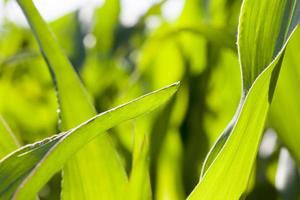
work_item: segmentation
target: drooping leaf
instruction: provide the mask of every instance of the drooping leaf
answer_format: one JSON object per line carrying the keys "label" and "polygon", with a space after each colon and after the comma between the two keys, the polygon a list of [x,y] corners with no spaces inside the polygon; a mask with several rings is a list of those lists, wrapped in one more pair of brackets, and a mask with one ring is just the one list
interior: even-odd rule
{"label": "drooping leaf", "polygon": [[217,141],[217,153],[212,149],[213,154],[209,154],[207,158],[208,163],[204,170],[203,175],[199,183],[189,197],[189,199],[240,199],[246,188],[265,123],[269,107],[271,103],[286,45],[299,20],[298,14],[300,10],[299,1],[283,1],[279,0],[271,2],[256,0],[244,0],[239,22],[238,45],[239,54],[243,78],[243,98],[234,118],[232,131],[226,132],[220,138],[223,142]]}
{"label": "drooping leaf", "polygon": [[[96,196],[105,199],[118,199],[124,186],[127,181],[126,173],[120,161],[117,153],[115,149],[112,145],[109,136],[105,135],[100,139],[97,138],[86,146],[70,159],[63,168],[62,177],[62,199],[91,199]],[[84,87],[78,77],[70,62],[65,55],[53,35],[35,7],[31,0],[20,0],[18,2],[27,18],[29,23],[38,42],[43,55],[52,73],[56,88],[60,111],[61,121],[61,129],[64,131],[72,128],[95,115],[96,111],[91,102]]]}
{"label": "drooping leaf", "polygon": [[86,144],[94,139],[98,135],[102,133],[100,138],[102,140],[103,132],[123,121],[134,118],[140,115],[151,111],[163,104],[175,93],[179,85],[176,83],[167,87],[144,96],[100,114],[92,118],[67,132],[56,135],[34,144],[25,146],[16,151],[8,157],[0,161],[0,199],[7,199],[32,199],[43,186],[55,173],[61,169],[67,160]]}

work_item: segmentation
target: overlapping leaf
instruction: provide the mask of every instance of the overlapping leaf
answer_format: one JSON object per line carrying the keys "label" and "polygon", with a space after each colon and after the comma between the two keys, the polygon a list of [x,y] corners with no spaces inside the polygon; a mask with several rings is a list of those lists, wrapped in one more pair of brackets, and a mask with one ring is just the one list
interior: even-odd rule
{"label": "overlapping leaf", "polygon": [[299,14],[300,10],[299,1],[277,0],[272,2],[256,0],[244,0],[240,17],[238,39],[238,47],[243,78],[243,97],[234,119],[212,150],[203,169],[203,175],[198,185],[189,197],[189,199],[226,199],[230,200],[242,198],[241,197],[246,188],[258,147],[268,111],[276,84],[281,65],[286,44],[297,25],[299,21]]}
{"label": "overlapping leaf", "polygon": [[[118,199],[121,192],[127,180],[126,172],[121,164],[117,153],[111,143],[108,134],[100,139],[96,139],[90,143],[81,150],[71,159],[67,162],[63,169],[62,194],[62,199],[90,199],[96,196],[105,199]],[[67,58],[64,54],[48,27],[39,14],[31,0],[20,0],[19,3],[34,33],[44,57],[52,73],[56,88],[60,111],[61,121],[61,130],[67,130],[73,128],[84,121],[94,116],[96,113],[85,90],[72,66]]]}
{"label": "overlapping leaf", "polygon": [[283,67],[278,80],[278,85],[276,88],[274,95],[274,99],[271,106],[270,113],[270,126],[275,129],[282,142],[285,144],[294,157],[298,164],[300,163],[300,153],[299,149],[300,135],[299,136],[300,124],[296,122],[300,120],[300,109],[299,105],[300,97],[299,89],[300,79],[300,68],[298,63],[297,63],[299,55],[300,50],[299,46],[300,38],[299,28],[291,40],[289,45],[287,48],[285,58],[283,62]]}
{"label": "overlapping leaf", "polygon": [[151,111],[164,103],[174,94],[178,87],[178,83],[177,83],[149,94],[141,97],[126,104],[117,107],[94,117],[77,127],[65,133],[62,133],[32,145],[24,146],[10,155],[0,162],[0,179],[1,183],[0,188],[0,199],[6,199],[31,199],[54,174],[62,168],[66,161],[86,144],[92,140],[101,133],[114,126],[125,120],[131,119],[143,114]]}

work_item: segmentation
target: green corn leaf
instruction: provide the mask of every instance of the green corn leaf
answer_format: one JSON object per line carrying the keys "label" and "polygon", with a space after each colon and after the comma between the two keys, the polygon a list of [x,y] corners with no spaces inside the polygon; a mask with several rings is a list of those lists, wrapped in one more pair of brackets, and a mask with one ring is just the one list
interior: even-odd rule
{"label": "green corn leaf", "polygon": [[300,135],[298,130],[300,130],[300,124],[295,122],[300,120],[300,104],[299,106],[300,98],[299,88],[300,80],[300,68],[298,63],[298,59],[300,51],[299,45],[300,41],[300,30],[297,29],[287,48],[285,58],[283,62],[283,67],[278,80],[278,85],[275,90],[274,97],[270,110],[270,126],[275,129],[282,142],[284,143],[294,157],[299,166],[300,163],[300,151],[299,147],[300,139]]}
{"label": "green corn leaf", "polygon": [[[63,178],[62,183],[62,199],[91,199],[96,196],[105,199],[117,199],[127,181],[126,173],[120,161],[117,153],[115,149],[111,144],[109,136],[105,136],[90,143],[81,150],[72,158],[64,166],[62,174]],[[22,9],[34,33],[44,57],[53,75],[57,91],[60,110],[61,122],[61,129],[64,131],[74,127],[97,114],[90,101],[85,90],[72,66],[60,47],[55,38],[33,4],[31,0],[20,0],[18,2]]]}
{"label": "green corn leaf", "polygon": [[19,147],[19,144],[12,131],[6,122],[0,114],[0,159],[4,157],[6,155]]}
{"label": "green corn leaf", "polygon": [[49,24],[53,31],[57,37],[58,41],[61,46],[65,51],[66,55],[69,57],[71,62],[76,69],[80,69],[81,66],[84,61],[86,53],[84,47],[83,40],[84,36],[82,32],[82,26],[80,23],[79,16],[79,12],[75,11],[57,19]]}
{"label": "green corn leaf", "polygon": [[175,93],[178,88],[179,84],[176,83],[162,89],[141,97],[130,102],[112,109],[96,116],[67,132],[57,135],[34,144],[25,146],[14,152],[4,159],[0,161],[0,199],[32,199],[48,180],[57,172],[61,169],[67,160],[71,157],[86,144],[92,140],[98,135],[104,135],[104,131],[118,124],[123,121],[137,117],[140,115],[151,111],[163,104]]}
{"label": "green corn leaf", "polygon": [[[62,119],[61,124],[62,129],[67,129],[73,127],[77,125],[83,121],[91,117],[95,112],[91,102],[87,97],[87,94],[84,88],[72,66],[57,41],[55,37],[51,31],[48,26],[44,21],[35,7],[32,0],[20,0],[18,2],[24,13],[27,19],[38,42],[42,53],[51,71],[54,75],[55,80],[55,85],[58,91],[58,99],[60,106],[61,111],[60,114]],[[74,110],[79,111],[78,116],[74,117]],[[77,103],[73,103],[75,100]]]}
{"label": "green corn leaf", "polygon": [[[134,136],[134,144],[133,159],[131,172],[128,184],[126,189],[125,190],[126,196],[127,194],[128,199],[135,200],[141,200],[139,199],[147,200],[151,200],[152,195],[151,192],[151,188],[149,172],[149,149],[148,138],[147,133],[143,133],[136,131],[136,132]],[[142,124],[142,127],[145,127],[142,119],[140,124]],[[141,129],[137,128],[137,130]]]}
{"label": "green corn leaf", "polygon": [[155,199],[159,200],[168,199],[176,200],[180,200],[184,199],[184,193],[182,180],[181,173],[182,169],[181,165],[182,155],[182,146],[179,133],[176,129],[172,127],[170,131],[167,134],[163,144],[161,152],[158,159],[158,164],[156,190]]}
{"label": "green corn leaf", "polygon": [[201,180],[189,197],[189,199],[225,199],[232,200],[241,198],[242,194],[246,189],[248,181],[264,127],[268,111],[273,95],[287,42],[295,29],[299,21],[300,6],[298,1],[289,1],[277,0],[272,2],[256,0],[244,0],[239,22],[238,47],[243,78],[243,97],[235,117],[218,141],[207,158],[205,166],[203,170]]}
{"label": "green corn leaf", "polygon": [[119,22],[120,6],[120,1],[118,0],[105,0],[103,5],[99,8],[96,9],[94,13],[94,27],[92,28],[92,32],[95,36],[97,40],[96,47],[97,51],[105,55],[110,53],[109,51],[111,50],[114,43],[116,29]]}

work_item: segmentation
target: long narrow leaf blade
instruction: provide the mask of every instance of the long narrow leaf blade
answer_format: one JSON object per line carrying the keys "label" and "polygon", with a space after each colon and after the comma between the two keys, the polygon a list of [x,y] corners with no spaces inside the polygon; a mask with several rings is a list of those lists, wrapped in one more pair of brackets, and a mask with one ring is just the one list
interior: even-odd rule
{"label": "long narrow leaf blade", "polygon": [[285,58],[283,64],[285,66],[280,74],[278,81],[278,85],[276,88],[274,95],[274,99],[271,106],[270,113],[270,124],[276,131],[280,139],[289,150],[299,165],[300,163],[300,151],[299,147],[300,140],[300,136],[299,132],[300,128],[300,124],[296,122],[300,120],[300,95],[299,91],[300,79],[300,68],[298,62],[298,58],[300,54],[300,50],[299,46],[300,40],[300,30],[298,29],[295,34],[291,40],[286,52]]}
{"label": "long narrow leaf blade", "polygon": [[177,91],[178,83],[175,84],[141,97],[130,102],[107,111],[96,116],[75,128],[67,132],[42,141],[32,145],[25,146],[11,154],[11,155],[0,161],[0,199],[32,199],[48,180],[57,172],[61,169],[67,160],[71,157],[86,144],[95,138],[96,136],[110,128],[118,124],[123,121],[131,119],[143,114],[151,111],[163,104]]}
{"label": "long narrow leaf blade", "polygon": [[217,152],[212,149],[213,154],[206,159],[210,162],[204,169],[203,176],[196,188],[189,197],[189,199],[224,199],[233,200],[241,198],[242,194],[246,189],[248,181],[264,127],[269,107],[271,103],[286,45],[289,39],[296,27],[299,21],[298,14],[300,10],[298,0],[288,1],[277,0],[272,2],[256,0],[244,0],[240,17],[239,26],[238,45],[241,64],[241,68],[243,73],[243,94],[246,96],[242,99],[240,109],[238,109],[236,117],[233,121],[233,129],[229,128],[229,133],[225,131],[225,140],[224,135],[220,137],[221,143],[216,144]]}
{"label": "long narrow leaf blade", "polygon": [[[99,139],[97,138],[86,146],[70,159],[63,168],[62,192],[61,199],[91,199],[96,196],[105,199],[118,199],[119,195],[127,181],[126,173],[119,159],[117,152],[111,143],[108,134]],[[44,57],[52,73],[56,86],[61,118],[61,129],[64,131],[74,127],[97,114],[91,103],[85,90],[72,66],[60,47],[55,38],[33,4],[31,0],[18,0],[19,3],[34,33]]]}
{"label": "long narrow leaf blade", "polygon": [[149,147],[147,135],[144,133],[137,132],[135,135],[134,143],[133,162],[130,177],[125,192],[128,198],[128,199],[135,200],[141,200],[139,199],[147,200],[151,200],[151,188],[149,170]]}

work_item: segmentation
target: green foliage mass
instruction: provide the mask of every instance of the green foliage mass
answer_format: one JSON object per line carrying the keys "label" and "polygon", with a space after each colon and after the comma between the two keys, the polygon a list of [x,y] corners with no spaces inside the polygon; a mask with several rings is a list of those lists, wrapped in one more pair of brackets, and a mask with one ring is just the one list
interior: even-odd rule
{"label": "green foliage mass", "polygon": [[196,200],[274,200],[300,200],[300,126],[298,122],[300,118],[300,68],[298,64],[300,33],[297,28],[300,21],[300,0],[185,0],[177,18],[170,22],[165,15],[164,10],[171,0],[156,1],[140,16],[135,24],[126,26],[120,21],[123,3],[119,0],[105,0],[101,6],[92,8],[92,18],[81,20],[81,9],[72,12],[49,23],[44,20],[32,0],[16,0],[29,24],[19,25],[5,17],[0,27],[0,199],[75,200],[79,199],[134,200],[179,200],[183,199]]}

